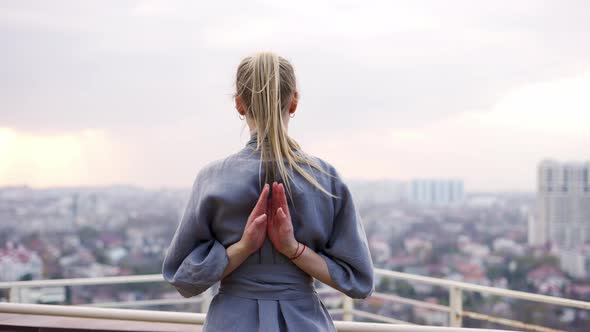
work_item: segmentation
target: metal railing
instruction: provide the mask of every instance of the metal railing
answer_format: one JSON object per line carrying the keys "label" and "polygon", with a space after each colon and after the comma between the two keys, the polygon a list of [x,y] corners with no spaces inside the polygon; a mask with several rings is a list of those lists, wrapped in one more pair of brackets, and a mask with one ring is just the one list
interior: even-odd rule
{"label": "metal railing", "polygon": [[[421,283],[446,288],[448,292],[449,305],[435,304],[419,300],[378,292],[373,292],[372,297],[395,303],[410,305],[421,308],[448,313],[448,322],[451,327],[461,327],[463,323],[463,318],[481,320],[516,328],[542,332],[555,332],[560,331],[551,328],[475,312],[463,310],[463,292],[473,292],[554,305],[585,310],[590,310],[590,302],[588,302],[511,290],[411,274],[381,269],[375,269],[375,275],[415,283]],[[9,296],[9,301],[15,303],[21,302],[20,289],[25,288],[55,286],[74,286],[139,283],[152,282],[164,282],[162,275],[150,275],[94,278],[87,278],[6,282],[0,282],[0,289],[10,289]],[[198,296],[188,299],[181,298],[98,303],[85,304],[89,306],[100,307],[126,307],[156,305],[168,305],[184,303],[201,303],[201,311],[206,313],[212,294],[210,290]],[[411,324],[404,321],[389,317],[355,309],[354,300],[342,294],[342,309],[334,309],[329,311],[333,314],[342,314],[343,321],[353,321],[355,317],[364,318],[392,324]],[[327,288],[320,288],[317,293],[332,293],[337,291]]]}
{"label": "metal railing", "polygon": [[515,328],[523,329],[542,332],[556,332],[560,330],[509,319],[463,310],[463,294],[465,291],[498,296],[560,306],[586,310],[590,310],[590,302],[537,294],[474,284],[405,273],[395,271],[380,269],[375,269],[375,274],[390,278],[412,282],[422,283],[447,288],[449,293],[449,306],[440,305],[418,300],[415,300],[377,292],[372,294],[372,296],[399,303],[409,304],[428,309],[446,312],[449,314],[449,325],[456,327],[462,326],[462,321],[464,317],[478,320],[482,320]]}
{"label": "metal railing", "polygon": [[[203,325],[205,320],[206,315],[201,313],[188,313],[155,311],[105,308],[93,308],[74,306],[31,304],[0,303],[0,313],[52,316],[85,318],[123,320],[147,322],[169,323],[180,324]],[[477,329],[440,327],[407,325],[400,325],[377,323],[366,323],[346,321],[335,321],[334,323],[338,332],[357,332],[361,331],[372,332],[506,332],[505,330]]]}

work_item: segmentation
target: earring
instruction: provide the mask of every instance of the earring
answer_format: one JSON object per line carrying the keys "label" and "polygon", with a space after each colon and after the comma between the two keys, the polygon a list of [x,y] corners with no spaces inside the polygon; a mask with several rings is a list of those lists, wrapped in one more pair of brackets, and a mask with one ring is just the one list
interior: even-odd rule
{"label": "earring", "polygon": [[295,112],[291,113],[290,116],[289,114],[290,118],[294,118],[295,116]]}
{"label": "earring", "polygon": [[239,115],[240,120],[244,120],[245,118],[246,117],[240,114]]}

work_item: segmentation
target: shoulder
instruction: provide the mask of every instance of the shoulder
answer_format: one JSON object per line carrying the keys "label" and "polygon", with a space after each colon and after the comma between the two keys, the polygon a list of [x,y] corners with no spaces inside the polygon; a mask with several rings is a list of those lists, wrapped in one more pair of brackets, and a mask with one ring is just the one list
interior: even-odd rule
{"label": "shoulder", "polygon": [[305,154],[305,155],[308,159],[314,163],[315,163],[323,170],[330,175],[334,177],[340,177],[340,175],[335,166],[329,162],[324,159],[317,156],[306,153]]}
{"label": "shoulder", "polygon": [[208,162],[203,165],[197,172],[193,185],[194,190],[197,185],[202,187],[213,180],[222,176],[226,169],[232,168],[228,166],[236,159],[236,154],[232,154],[223,158],[219,158]]}
{"label": "shoulder", "polygon": [[335,165],[320,157],[312,155],[306,154],[308,158],[319,166],[323,171],[315,170],[316,178],[318,177],[322,178],[322,182],[331,184],[329,185],[335,195],[339,197],[339,193],[343,190],[347,190],[347,186],[342,177],[338,169]]}

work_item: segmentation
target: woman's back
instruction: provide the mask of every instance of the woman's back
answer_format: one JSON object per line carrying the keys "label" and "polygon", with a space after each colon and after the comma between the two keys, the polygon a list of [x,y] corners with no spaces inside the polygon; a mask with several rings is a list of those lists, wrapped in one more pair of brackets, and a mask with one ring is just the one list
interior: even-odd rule
{"label": "woman's back", "polygon": [[[196,296],[221,280],[219,293],[213,298],[204,328],[208,331],[335,331],[330,315],[315,291],[313,284],[314,277],[354,298],[366,298],[373,290],[373,267],[364,230],[348,189],[332,166],[322,160],[303,153],[295,141],[286,134],[288,118],[283,112],[294,112],[296,104],[296,92],[283,93],[294,84],[283,84],[285,80],[290,81],[292,68],[274,55],[261,54],[241,65],[238,77],[244,76],[240,98],[250,94],[252,101],[239,107],[254,128],[265,128],[262,138],[254,134],[244,148],[238,152],[204,167],[196,177],[188,204],[164,260],[163,275],[185,297]],[[273,183],[272,198],[268,198],[271,181],[285,182],[288,194],[282,184]],[[290,99],[279,98],[284,93]],[[266,76],[272,76],[262,85]],[[284,69],[279,77],[278,68]]]}
{"label": "woman's back", "polygon": [[[245,224],[244,216],[248,215],[258,200],[262,186],[265,173],[260,167],[260,152],[254,150],[256,143],[253,136],[242,150],[224,159],[211,163],[203,170],[201,176],[206,187],[203,193],[209,197],[211,212],[214,216],[212,220],[212,230],[214,234],[225,246],[238,241]],[[331,229],[334,216],[334,209],[339,203],[340,199],[331,197],[323,193],[298,174],[292,173],[291,191],[288,200],[292,220],[296,236],[305,231],[314,235],[310,242],[312,248],[323,245],[329,239],[325,231]],[[319,158],[314,158],[330,175],[308,168],[325,188],[332,188],[343,185],[334,168]],[[272,255],[275,259],[269,262],[262,258],[258,252],[248,259],[253,261],[260,260],[266,263],[290,263],[288,259],[281,255]]]}
{"label": "woman's back", "polygon": [[[258,199],[261,182],[259,151],[254,151],[255,142],[252,138],[241,151],[222,160],[211,163],[199,172],[193,189],[187,213],[185,230],[177,232],[164,265],[164,276],[186,297],[197,295],[218,281],[227,261],[224,248],[240,240],[248,215]],[[261,248],[249,257],[231,274],[221,281],[219,293],[212,305],[207,323],[209,328],[215,331],[247,331],[244,313],[265,311],[266,324],[280,324],[275,326],[298,330],[308,327],[315,331],[331,330],[331,319],[313,289],[313,278],[304,272],[273,247],[267,238]],[[320,254],[326,260],[332,277],[340,290],[355,298],[364,298],[373,291],[373,271],[365,235],[348,189],[332,166],[316,158],[330,175],[315,171],[318,180],[323,186],[332,190],[336,198],[324,194],[300,176],[294,175],[289,203],[295,236],[299,241]],[[283,315],[300,316],[301,319],[268,321],[275,311]],[[251,324],[259,331],[261,322],[257,314]],[[238,320],[227,319],[235,313]],[[317,319],[302,319],[311,315]],[[180,237],[193,237],[184,240]],[[172,255],[176,251],[176,260]],[[192,258],[187,262],[186,257]]]}

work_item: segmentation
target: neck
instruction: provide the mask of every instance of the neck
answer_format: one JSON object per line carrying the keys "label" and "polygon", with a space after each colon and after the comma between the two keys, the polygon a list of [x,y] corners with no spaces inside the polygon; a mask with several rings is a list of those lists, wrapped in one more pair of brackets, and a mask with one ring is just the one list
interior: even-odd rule
{"label": "neck", "polygon": [[[256,135],[258,133],[257,128],[253,126],[249,126],[249,130],[250,136]],[[286,134],[288,134],[288,121],[284,121],[284,125],[283,127]]]}

